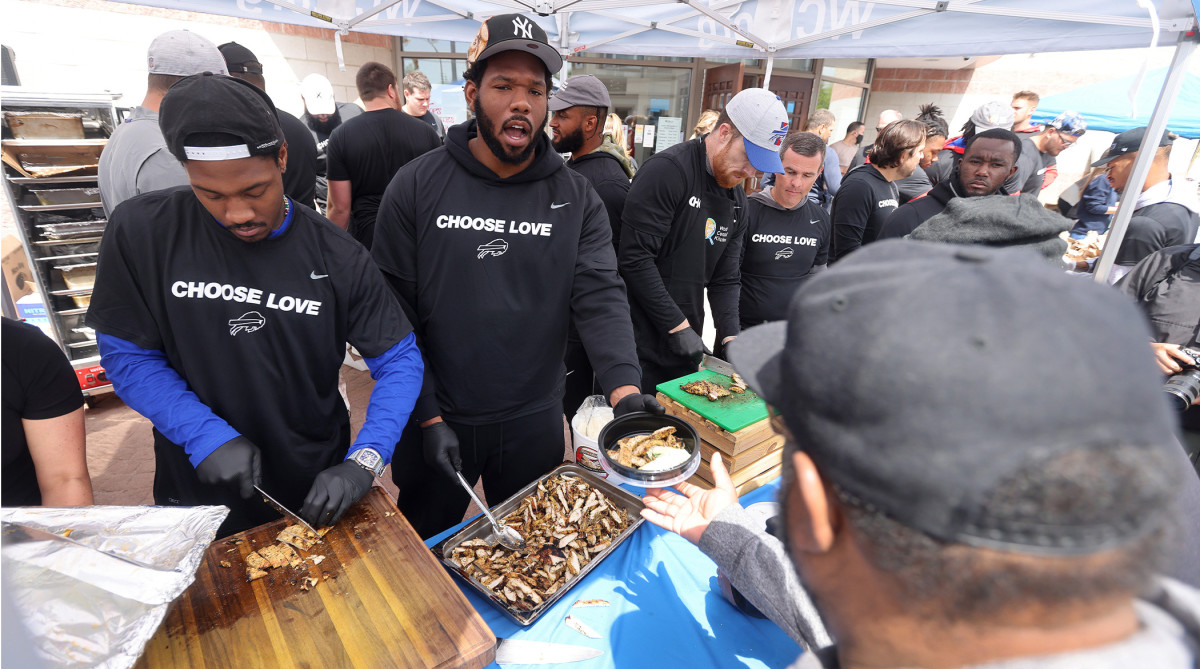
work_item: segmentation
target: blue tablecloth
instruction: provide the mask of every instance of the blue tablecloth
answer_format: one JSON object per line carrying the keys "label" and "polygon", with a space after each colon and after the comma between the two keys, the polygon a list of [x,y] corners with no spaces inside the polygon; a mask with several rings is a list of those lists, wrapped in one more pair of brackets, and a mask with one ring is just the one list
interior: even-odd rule
{"label": "blue tablecloth", "polygon": [[[784,667],[800,654],[801,648],[771,621],[746,616],[721,596],[717,583],[716,565],[685,539],[646,522],[533,625],[525,628],[506,618],[491,602],[475,594],[453,575],[465,595],[498,638],[524,639],[593,647],[605,651],[602,656],[567,666],[585,669],[644,667]],[[742,497],[742,506],[777,499],[778,480]],[[568,613],[576,616],[601,635],[600,639],[589,639],[563,624]],[[579,599],[605,599],[611,607],[570,608]],[[465,522],[426,541],[430,547],[457,531]],[[641,489],[625,487],[640,496]]]}

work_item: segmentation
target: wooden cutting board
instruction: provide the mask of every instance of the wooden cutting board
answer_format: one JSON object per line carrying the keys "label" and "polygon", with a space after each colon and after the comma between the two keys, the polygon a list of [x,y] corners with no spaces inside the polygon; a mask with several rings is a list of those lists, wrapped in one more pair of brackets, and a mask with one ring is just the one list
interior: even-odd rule
{"label": "wooden cutting board", "polygon": [[[373,487],[311,551],[298,553],[302,556],[326,556],[318,565],[307,559],[301,566],[274,569],[265,577],[247,583],[244,558],[249,552],[270,544],[287,522],[283,519],[212,543],[198,570],[195,581],[170,607],[164,621],[135,667],[148,668],[355,667],[483,667],[493,661],[496,638],[381,487]],[[306,577],[317,578],[317,584],[305,591],[302,586]]]}
{"label": "wooden cutting board", "polygon": [[681,386],[696,380],[712,381],[726,387],[731,383],[730,377],[710,370],[701,370],[695,373],[657,385],[657,391],[729,432],[735,432],[768,418],[768,412],[766,404],[752,389],[740,394],[732,393],[715,401],[682,390]]}

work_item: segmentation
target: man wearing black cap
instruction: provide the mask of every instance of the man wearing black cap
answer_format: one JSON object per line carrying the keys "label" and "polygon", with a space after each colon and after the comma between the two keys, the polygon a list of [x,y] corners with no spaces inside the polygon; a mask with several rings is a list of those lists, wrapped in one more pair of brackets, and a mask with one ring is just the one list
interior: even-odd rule
{"label": "man wearing black cap", "polygon": [[[285,194],[297,202],[309,207],[315,207],[317,150],[314,139],[305,124],[288,112],[276,108],[277,116],[287,144],[287,161],[283,175]],[[265,91],[266,87],[263,65],[249,49],[235,42],[229,42],[218,47],[225,60],[230,76],[246,81]]]}
{"label": "man wearing black cap", "polygon": [[652,396],[641,394],[628,308],[612,248],[610,227],[601,201],[585,178],[565,166],[544,132],[551,75],[562,66],[562,57],[549,45],[545,31],[527,16],[509,13],[485,20],[469,50],[464,93],[476,119],[448,128],[445,145],[412,161],[397,173],[381,201],[372,255],[394,288],[416,328],[426,363],[426,384],[412,418],[421,427],[405,429],[392,469],[401,510],[424,538],[459,522],[470,501],[456,481],[457,469],[472,484],[482,476],[486,499],[495,504],[563,461],[563,362],[569,325],[577,327],[599,383],[617,415],[640,410],[663,411]]}
{"label": "man wearing black cap", "polygon": [[778,411],[774,426],[786,436],[780,525],[787,544],[769,535],[740,508],[724,467],[713,461],[717,488],[707,491],[683,483],[679,493],[650,489],[642,515],[700,545],[744,596],[808,649],[793,666],[804,669],[864,667],[1089,667],[1193,667],[1200,655],[1200,591],[1163,575],[1172,555],[1181,459],[1146,343],[1149,332],[1128,300],[1103,287],[1070,278],[1023,252],[888,241],[869,246],[807,283],[790,305],[788,320],[746,330],[731,348],[731,359],[745,379]]}
{"label": "man wearing black cap", "polygon": [[[572,155],[567,165],[585,177],[594,188],[604,204],[612,231],[614,250],[618,247],[622,215],[634,170],[622,151],[603,132],[611,102],[607,89],[599,79],[590,74],[568,78],[549,101],[548,108],[551,113],[549,124],[553,134],[552,145],[555,151]],[[572,329],[569,336],[566,360],[567,374],[563,403],[564,413],[570,417],[594,388],[594,375],[578,333]]]}
{"label": "man wearing black cap", "polygon": [[1016,134],[1009,130],[996,128],[977,133],[966,140],[962,158],[955,167],[950,179],[941,182],[924,195],[902,205],[888,216],[879,235],[879,239],[901,237],[908,235],[924,222],[943,211],[952,199],[964,197],[979,197],[995,194],[1008,178],[1016,172],[1018,158],[1022,149],[1022,143]]}
{"label": "man wearing black cap", "polygon": [[705,317],[704,296],[706,287],[716,327],[717,343],[726,344],[740,332],[738,309],[742,247],[746,224],[746,197],[740,183],[759,171],[779,174],[783,170],[778,153],[788,129],[787,115],[777,95],[763,88],[747,88],[731,98],[722,111],[710,133],[654,154],[638,171],[627,200],[638,204],[624,212],[618,258],[628,289],[644,389],[651,390],[659,384],[695,372],[707,348],[701,337]]}
{"label": "man wearing black cap", "polygon": [[[1194,185],[1185,182],[1177,183],[1172,179],[1168,169],[1171,145],[1168,134],[1165,130],[1160,139],[1142,190],[1137,196],[1136,208],[1126,230],[1109,280],[1115,282],[1146,256],[1163,248],[1196,242],[1200,219],[1200,205]],[[1132,197],[1125,189],[1146,130],[1145,126],[1117,134],[1107,152],[1091,167],[1105,166],[1108,181],[1123,198]]]}
{"label": "man wearing black cap", "polygon": [[331,221],[347,230],[369,250],[372,245],[379,201],[395,173],[412,159],[440,145],[440,140],[432,127],[420,120],[400,111],[403,101],[395,75],[386,65],[371,61],[361,66],[356,75],[356,85],[366,112],[345,122],[330,135],[327,151],[328,207],[326,214]]}
{"label": "man wearing black cap", "polygon": [[[193,75],[175,85],[162,101],[161,122],[168,148],[184,165],[191,185],[130,199],[113,212],[102,244],[88,325],[95,328],[104,366],[121,398],[155,424],[155,502],[164,505],[222,504],[232,509],[219,533],[231,534],[272,520],[279,516],[259,500],[248,500],[257,485],[315,525],[329,525],[366,492],[385,466],[420,389],[422,365],[410,324],[361,245],[307,207],[298,207],[283,193],[282,174],[288,151],[271,100],[255,86],[227,76]],[[376,380],[365,423],[348,455],[351,425],[336,383],[347,341],[362,352]]]}

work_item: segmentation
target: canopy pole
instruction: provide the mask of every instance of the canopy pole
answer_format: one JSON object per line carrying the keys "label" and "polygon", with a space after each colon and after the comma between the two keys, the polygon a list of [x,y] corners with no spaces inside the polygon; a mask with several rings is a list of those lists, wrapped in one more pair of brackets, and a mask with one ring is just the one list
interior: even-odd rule
{"label": "canopy pole", "polygon": [[765,72],[762,85],[762,88],[769,89],[769,85],[773,69],[774,56],[773,52],[769,52],[767,56],[767,60]]}
{"label": "canopy pole", "polygon": [[1134,162],[1132,171],[1121,196],[1120,204],[1114,217],[1102,252],[1094,267],[1094,280],[1099,283],[1107,283],[1120,247],[1147,177],[1159,139],[1166,128],[1168,118],[1184,79],[1187,62],[1195,51],[1200,37],[1185,35],[1180,37],[1156,105]]}

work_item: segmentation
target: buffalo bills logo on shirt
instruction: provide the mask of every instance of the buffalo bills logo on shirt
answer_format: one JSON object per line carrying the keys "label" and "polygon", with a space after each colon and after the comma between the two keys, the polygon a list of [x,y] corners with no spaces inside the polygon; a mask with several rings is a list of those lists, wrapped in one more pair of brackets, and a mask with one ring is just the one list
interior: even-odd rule
{"label": "buffalo bills logo on shirt", "polygon": [[508,249],[508,245],[506,241],[502,239],[496,239],[491,242],[481,245],[477,247],[478,255],[478,260],[488,256],[499,256],[504,254]]}
{"label": "buffalo bills logo on shirt", "polygon": [[781,123],[780,129],[771,132],[772,139],[775,146],[780,146],[787,134],[789,125],[787,121]]}
{"label": "buffalo bills logo on shirt", "polygon": [[244,314],[241,317],[232,319],[228,321],[230,328],[230,335],[235,336],[241,332],[251,333],[260,329],[265,326],[265,319],[258,311],[252,311]]}
{"label": "buffalo bills logo on shirt", "polygon": [[776,252],[775,256],[775,260],[790,258],[794,255],[794,251],[790,247],[786,247]]}

